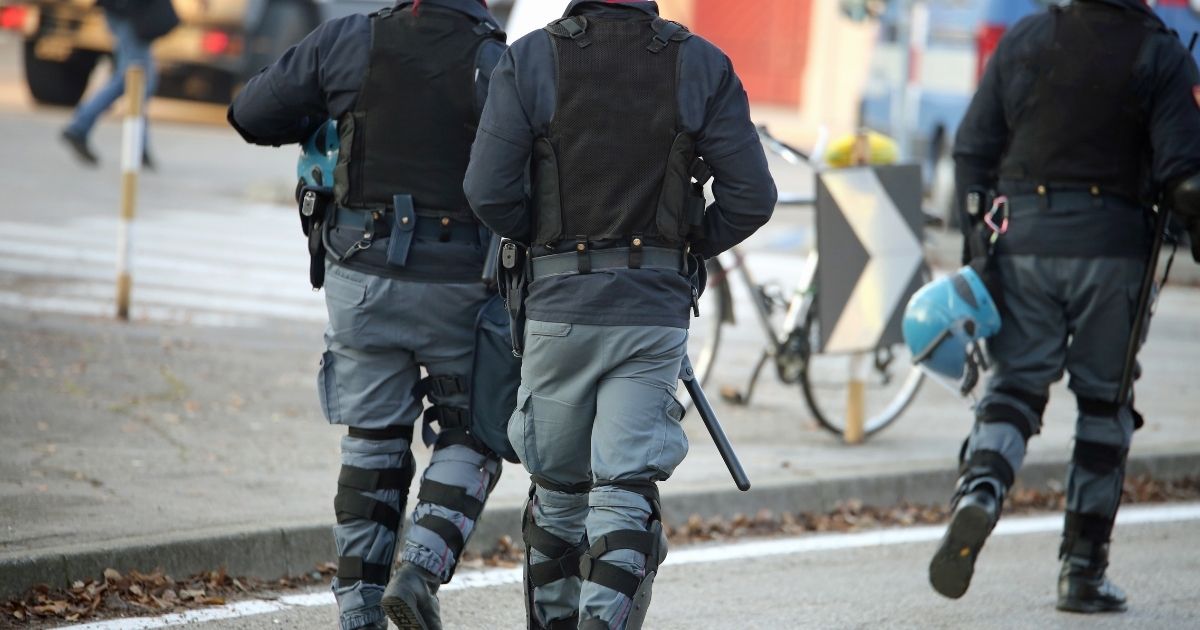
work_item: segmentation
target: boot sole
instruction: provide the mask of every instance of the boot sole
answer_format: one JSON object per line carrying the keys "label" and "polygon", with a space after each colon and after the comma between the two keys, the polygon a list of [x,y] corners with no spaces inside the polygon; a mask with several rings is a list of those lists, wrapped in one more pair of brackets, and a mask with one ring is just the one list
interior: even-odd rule
{"label": "boot sole", "polygon": [[940,594],[948,598],[957,599],[965,594],[970,584],[977,556],[991,530],[990,516],[983,508],[976,506],[966,506],[955,513],[938,550],[932,559],[929,568],[929,578],[931,586]]}
{"label": "boot sole", "polygon": [[424,622],[418,612],[415,605],[399,597],[383,597],[381,604],[388,618],[401,630],[430,630]]}
{"label": "boot sole", "polygon": [[1127,609],[1127,604],[1123,603],[1117,604],[1096,604],[1079,601],[1059,600],[1056,606],[1056,610],[1066,612],[1087,614],[1117,612],[1125,612]]}

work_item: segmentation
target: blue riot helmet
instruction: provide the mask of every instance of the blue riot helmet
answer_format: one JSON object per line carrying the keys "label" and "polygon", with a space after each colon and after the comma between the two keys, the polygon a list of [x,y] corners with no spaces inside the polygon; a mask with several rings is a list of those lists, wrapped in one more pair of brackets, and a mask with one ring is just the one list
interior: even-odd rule
{"label": "blue riot helmet", "polygon": [[302,153],[297,164],[297,173],[301,187],[306,186],[322,188],[332,188],[334,168],[338,159],[339,141],[336,121],[328,120],[319,127],[302,145]]}
{"label": "blue riot helmet", "polygon": [[1001,323],[998,308],[977,272],[967,265],[950,276],[937,279],[925,285],[912,296],[906,308],[902,324],[902,332],[915,363],[919,364],[928,372],[960,383],[959,391],[966,396],[978,381],[979,371],[987,368],[986,360],[978,342],[998,333]]}

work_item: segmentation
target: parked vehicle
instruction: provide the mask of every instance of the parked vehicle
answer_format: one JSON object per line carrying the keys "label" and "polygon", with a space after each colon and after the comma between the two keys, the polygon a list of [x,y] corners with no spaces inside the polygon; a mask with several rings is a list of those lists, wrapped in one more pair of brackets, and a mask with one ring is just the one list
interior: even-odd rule
{"label": "parked vehicle", "polygon": [[[153,45],[160,68],[159,96],[223,103],[229,102],[239,86],[325,20],[357,12],[366,13],[394,4],[391,0],[172,0],[183,23]],[[112,41],[100,9],[94,7],[94,0],[0,0],[0,30],[13,32],[24,38],[24,65],[26,81],[36,103],[69,106],[77,105],[100,58],[111,53]],[[506,15],[512,0],[501,0],[491,3],[500,16]]]}

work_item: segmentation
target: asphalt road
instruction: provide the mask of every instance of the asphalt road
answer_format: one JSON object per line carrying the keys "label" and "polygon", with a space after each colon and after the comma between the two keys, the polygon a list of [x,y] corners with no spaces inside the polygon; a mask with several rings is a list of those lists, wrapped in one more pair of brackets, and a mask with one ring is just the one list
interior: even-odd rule
{"label": "asphalt road", "polygon": [[[1194,597],[1200,584],[1200,556],[1192,551],[1200,541],[1200,505],[1190,504],[1168,508],[1187,512],[1164,515],[1159,507],[1126,508],[1123,518],[1167,521],[1118,525],[1109,575],[1130,595],[1130,610],[1122,615],[1082,616],[1054,611],[1059,515],[1013,518],[1003,523],[982,552],[973,587],[962,600],[950,601],[934,593],[926,582],[926,567],[941,528],[912,528],[870,533],[749,541],[724,546],[698,546],[673,550],[657,583],[647,629],[750,628],[1196,628],[1200,622],[1200,605]],[[523,628],[521,593],[512,571],[493,570],[487,574],[462,572],[456,580],[504,584],[460,588],[442,594],[443,618],[446,628],[465,629]],[[236,617],[188,626],[198,628],[237,628],[247,630],[285,627],[300,630],[332,627],[337,611],[328,603]],[[312,595],[284,598],[284,602],[325,601],[330,595],[315,591]],[[97,630],[163,626],[126,623],[88,626]],[[246,610],[278,604],[264,601],[239,604]]]}

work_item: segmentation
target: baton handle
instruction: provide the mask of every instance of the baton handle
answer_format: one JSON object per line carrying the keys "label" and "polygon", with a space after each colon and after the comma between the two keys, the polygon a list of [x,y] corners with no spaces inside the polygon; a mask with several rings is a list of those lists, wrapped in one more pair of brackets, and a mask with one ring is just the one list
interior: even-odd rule
{"label": "baton handle", "polygon": [[[750,490],[751,483],[744,469],[696,378],[692,376],[683,381],[704,424],[715,444],[737,487],[741,492]],[[690,365],[686,369],[690,372]]]}

